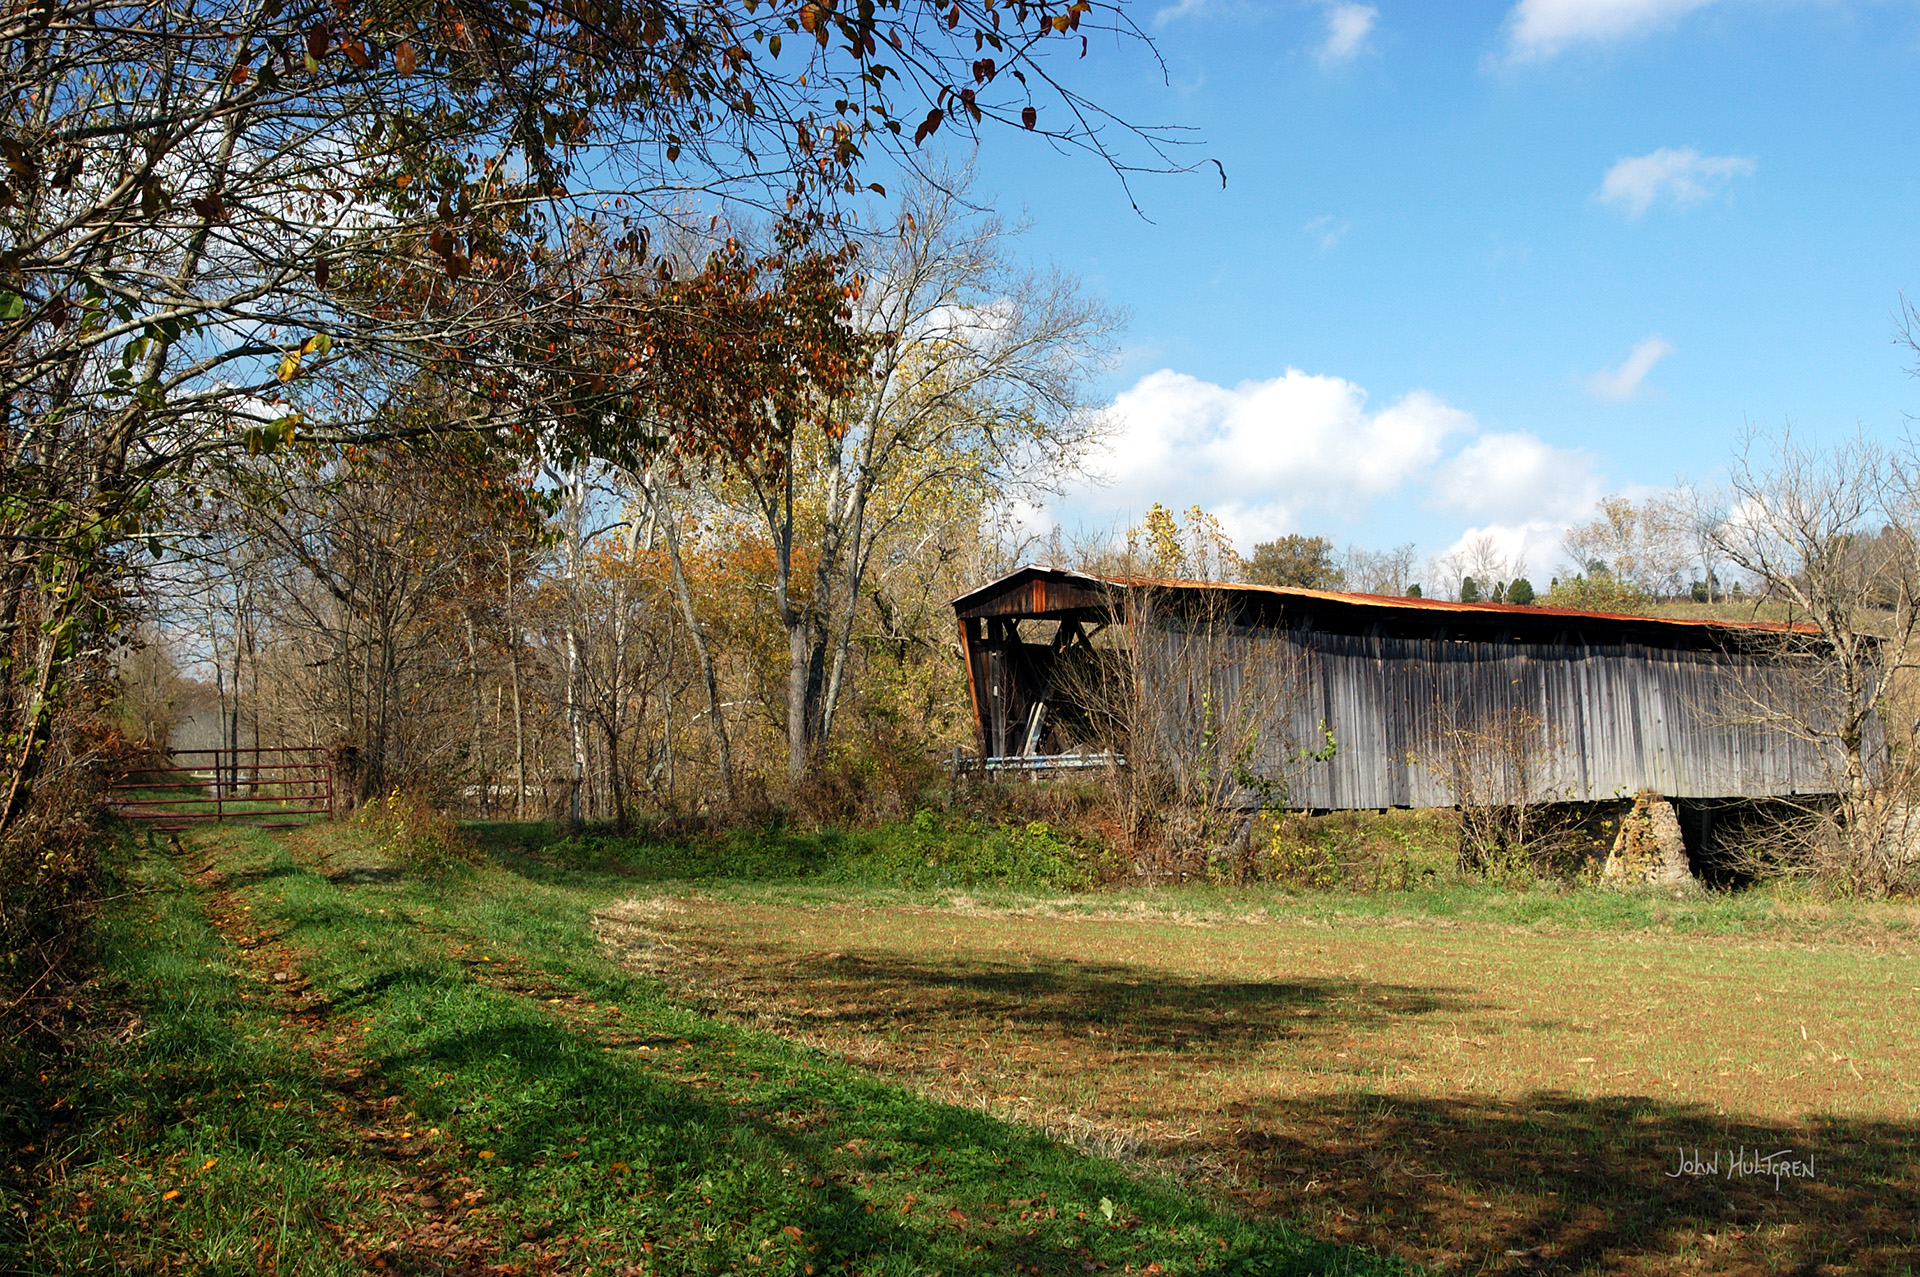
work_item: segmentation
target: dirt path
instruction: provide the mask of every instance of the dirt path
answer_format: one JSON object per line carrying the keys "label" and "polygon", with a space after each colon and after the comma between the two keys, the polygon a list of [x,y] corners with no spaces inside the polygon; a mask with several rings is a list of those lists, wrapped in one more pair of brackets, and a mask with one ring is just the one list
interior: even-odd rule
{"label": "dirt path", "polygon": [[[425,1123],[383,1079],[379,1065],[362,1051],[359,1021],[337,1015],[329,998],[305,974],[312,955],[290,940],[283,928],[257,920],[254,907],[224,867],[217,848],[198,844],[182,854],[207,918],[225,941],[244,980],[255,987],[240,996],[263,1003],[279,1018],[280,1030],[309,1057],[332,1102],[326,1122],[348,1158],[385,1169],[374,1200],[357,1204],[349,1219],[326,1224],[346,1256],[369,1272],[453,1273],[524,1277],[575,1270],[579,1256],[567,1238],[526,1238],[462,1168],[473,1163],[459,1136]],[[623,1031],[617,1010],[605,1008],[496,947],[419,927],[414,936],[429,941],[479,983],[530,1002],[575,1033],[607,1048],[633,1047],[649,1040]],[[295,835],[285,841],[300,863],[352,893],[354,869],[336,869],[319,849]]]}

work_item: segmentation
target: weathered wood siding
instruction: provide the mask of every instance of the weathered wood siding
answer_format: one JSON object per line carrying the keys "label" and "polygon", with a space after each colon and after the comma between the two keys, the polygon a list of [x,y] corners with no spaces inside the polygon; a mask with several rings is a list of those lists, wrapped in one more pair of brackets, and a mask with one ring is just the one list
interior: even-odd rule
{"label": "weathered wood siding", "polygon": [[[1756,698],[1775,706],[1789,704],[1797,686],[1788,672],[1750,655],[1641,646],[1372,637],[1265,626],[1236,628],[1200,638],[1177,625],[1147,629],[1154,647],[1140,663],[1149,718],[1169,745],[1204,722],[1223,732],[1250,725],[1257,734],[1252,771],[1284,784],[1289,806],[1320,809],[1448,806],[1458,801],[1449,752],[1458,757],[1458,729],[1473,731],[1501,722],[1534,725],[1528,786],[1533,801],[1596,801],[1629,796],[1645,788],[1676,797],[1757,797],[1834,792],[1835,760],[1751,711]],[[1321,722],[1332,730],[1338,748],[1330,761],[1301,763],[1299,753],[1322,745]]]}

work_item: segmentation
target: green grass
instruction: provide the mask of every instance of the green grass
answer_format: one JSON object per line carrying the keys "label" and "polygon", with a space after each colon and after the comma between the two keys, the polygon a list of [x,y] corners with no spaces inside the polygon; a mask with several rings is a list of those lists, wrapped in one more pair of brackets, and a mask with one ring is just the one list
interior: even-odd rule
{"label": "green grass", "polygon": [[[258,830],[196,834],[185,867],[148,850],[125,869],[130,889],[106,922],[106,973],[138,1024],[88,1043],[48,1086],[70,1106],[39,1141],[50,1181],[23,1241],[0,1264],[19,1271],[361,1272],[377,1255],[422,1272],[480,1262],[542,1271],[684,1273],[1140,1272],[1391,1272],[1395,1264],[1228,1213],[1172,1183],[1148,1180],[973,1111],[940,1105],[772,1036],[713,1021],[665,998],[656,984],[607,960],[594,940],[588,913],[661,865],[611,856],[619,872],[481,866],[421,875],[381,862],[360,831],[335,826],[299,835],[300,854]],[[927,830],[863,842],[762,838],[754,845],[831,878],[842,858],[919,880]],[[932,858],[960,878],[991,862],[1040,879],[1051,852],[1038,832],[979,830],[959,859]],[[715,849],[695,845],[678,864],[714,863]]]}
{"label": "green grass", "polygon": [[1083,890],[1093,885],[1103,868],[1103,851],[1042,821],[993,824],[924,809],[911,820],[866,829],[807,832],[779,826],[693,837],[653,837],[587,833],[555,840],[546,825],[485,823],[474,827],[484,846],[532,858],[551,867],[616,874],[639,881],[787,881],[829,886],[933,891],[981,886],[1034,890]]}
{"label": "green grass", "polygon": [[630,891],[647,884],[672,884],[721,898],[790,903],[940,904],[958,896],[1013,908],[1038,904],[1059,912],[1108,913],[1116,910],[1208,918],[1240,917],[1256,911],[1278,918],[1389,922],[1423,920],[1586,932],[1642,931],[1812,940],[1911,935],[1920,914],[1910,903],[1825,898],[1784,884],[1712,891],[1617,887],[1590,881],[1545,879],[1518,885],[1463,878],[1443,866],[1433,820],[1402,812],[1367,822],[1348,815],[1316,825],[1315,838],[1405,842],[1411,862],[1435,870],[1404,877],[1405,886],[1377,890],[1264,883],[1237,886],[1220,882],[1092,889],[1101,854],[1046,825],[993,826],[925,812],[916,821],[851,832],[743,831],[689,838],[589,834],[569,839],[551,825],[495,823],[470,826],[488,852],[528,878],[566,891]]}
{"label": "green grass", "polygon": [[[297,822],[314,822],[323,818],[310,814],[316,803],[311,799],[294,800],[283,796],[233,797],[217,800],[209,796],[209,784],[154,785],[116,790],[111,799],[137,815],[128,817],[130,824],[163,823],[173,818],[197,820],[215,816],[274,816]],[[297,793],[312,793],[311,787],[271,782],[253,788],[291,790]]]}
{"label": "green grass", "polygon": [[98,925],[104,968],[122,1003],[60,1069],[38,1076],[42,1085],[15,1110],[42,1168],[53,1180],[26,1232],[0,1266],[27,1274],[108,1271],[121,1264],[152,1272],[177,1264],[202,1273],[256,1273],[262,1253],[276,1256],[282,1273],[327,1274],[359,1271],[341,1258],[317,1222],[335,1202],[362,1199],[371,1186],[364,1169],[339,1160],[319,1119],[325,1098],[313,1065],[280,1030],[279,1017],[242,991],[228,953],[172,862],[147,854],[125,865],[115,888],[121,898]]}

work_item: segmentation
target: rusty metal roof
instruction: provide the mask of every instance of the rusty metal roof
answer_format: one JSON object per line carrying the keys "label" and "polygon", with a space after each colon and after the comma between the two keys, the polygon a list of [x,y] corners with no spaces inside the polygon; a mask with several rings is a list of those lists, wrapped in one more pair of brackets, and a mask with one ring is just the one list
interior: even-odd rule
{"label": "rusty metal roof", "polygon": [[1155,577],[1142,575],[1106,576],[1029,564],[952,600],[952,606],[960,611],[1016,586],[1020,581],[1045,578],[1064,584],[1106,589],[1142,587],[1246,593],[1325,602],[1356,607],[1425,612],[1487,618],[1505,616],[1520,620],[1562,618],[1572,622],[1609,622],[1637,627],[1670,627],[1696,633],[1706,630],[1817,634],[1818,627],[1804,623],[1679,618],[1589,611],[1549,606],[1459,602],[1443,600],[1332,591],[1296,587]]}

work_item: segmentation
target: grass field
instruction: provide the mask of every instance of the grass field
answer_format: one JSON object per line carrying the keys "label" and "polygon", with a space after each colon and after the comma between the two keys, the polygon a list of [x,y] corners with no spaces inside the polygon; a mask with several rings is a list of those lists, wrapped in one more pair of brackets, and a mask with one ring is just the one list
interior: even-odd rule
{"label": "grass field", "polygon": [[[483,829],[483,863],[428,872],[388,861],[359,828],[197,832],[180,853],[137,857],[105,939],[120,1012],[63,1072],[43,1078],[31,1148],[46,1187],[13,1247],[25,1271],[358,1272],[1238,1272],[1911,1273],[1920,1254],[1920,909],[1779,899],[1437,886],[1369,895],[1216,888],[1063,894],[1047,886],[1072,860],[1046,828],[938,830],[923,822],[865,835],[559,843],[532,826]],[[1778,1180],[1752,1162],[1786,1150]]]}
{"label": "grass field", "polygon": [[[1079,908],[793,903],[737,897],[652,897],[630,907],[646,923],[648,961],[707,1007],[809,1043],[935,1096],[1034,1124],[1149,1167],[1208,1182],[1250,1216],[1294,1218],[1318,1237],[1358,1242],[1441,1269],[1482,1272],[1908,1272],[1920,1254],[1920,967],[1905,912],[1791,910],[1732,929],[1713,902],[1692,906],[1687,930],[1629,914],[1604,927],[1577,900],[1531,924],[1337,912],[1258,898]],[[1787,1180],[1732,1172],[1726,1149],[1753,1157],[1791,1150],[1812,1176]],[[1697,1149],[1718,1175],[1674,1174]]]}
{"label": "grass field", "polygon": [[530,861],[418,870],[387,861],[362,828],[330,825],[283,833],[212,828],[130,855],[102,931],[102,1003],[93,1031],[60,1066],[7,1080],[4,1118],[32,1195],[0,1202],[0,1271],[36,1273],[1052,1273],[1393,1273],[1398,1265],[1294,1230],[964,1106],[946,1105],[774,1035],[717,1020],[673,1000],[604,945],[594,917],[627,896],[632,882],[616,875],[555,872]]}

